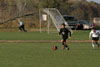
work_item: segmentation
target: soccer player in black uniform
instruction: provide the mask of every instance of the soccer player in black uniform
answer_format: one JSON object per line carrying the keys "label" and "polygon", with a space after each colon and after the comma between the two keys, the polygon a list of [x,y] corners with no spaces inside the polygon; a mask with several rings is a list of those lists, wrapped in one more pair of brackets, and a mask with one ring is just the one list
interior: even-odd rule
{"label": "soccer player in black uniform", "polygon": [[62,41],[63,49],[67,48],[65,49],[69,50],[69,48],[66,42],[67,38],[68,40],[68,34],[70,34],[70,37],[69,38],[71,38],[71,31],[69,31],[66,27],[65,29],[65,25],[64,22],[61,26],[61,28],[59,34],[60,36],[62,33],[62,38],[61,43]]}

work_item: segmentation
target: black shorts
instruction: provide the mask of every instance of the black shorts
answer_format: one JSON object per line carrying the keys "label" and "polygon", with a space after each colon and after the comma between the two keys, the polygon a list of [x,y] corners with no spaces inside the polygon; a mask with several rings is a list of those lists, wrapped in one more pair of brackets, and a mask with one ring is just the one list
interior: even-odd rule
{"label": "black shorts", "polygon": [[67,42],[65,41],[69,38],[67,37],[63,37],[63,42]]}
{"label": "black shorts", "polygon": [[99,37],[92,37],[92,40],[97,41],[99,40]]}
{"label": "black shorts", "polygon": [[18,28],[24,28],[24,25],[22,25]]}

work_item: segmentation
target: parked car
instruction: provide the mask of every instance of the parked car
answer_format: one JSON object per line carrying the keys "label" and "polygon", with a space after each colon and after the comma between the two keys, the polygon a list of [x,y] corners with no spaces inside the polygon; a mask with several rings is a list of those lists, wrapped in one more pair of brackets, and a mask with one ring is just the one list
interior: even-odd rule
{"label": "parked car", "polygon": [[63,17],[68,25],[73,29],[76,29],[77,27],[78,22],[79,21],[75,20],[74,16],[63,15]]}
{"label": "parked car", "polygon": [[[92,28],[92,23],[90,21],[84,20],[79,20],[78,22],[79,24],[79,28],[78,26],[79,30],[81,26],[81,29],[90,29]],[[82,27],[83,27],[84,28],[82,28]]]}
{"label": "parked car", "polygon": [[94,18],[93,19],[93,23],[95,24],[95,28],[100,28],[100,17],[96,17]]}

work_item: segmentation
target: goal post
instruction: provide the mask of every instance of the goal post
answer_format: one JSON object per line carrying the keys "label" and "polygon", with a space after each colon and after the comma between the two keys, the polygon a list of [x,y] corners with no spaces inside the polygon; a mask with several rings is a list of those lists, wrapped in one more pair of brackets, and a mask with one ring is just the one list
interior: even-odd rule
{"label": "goal post", "polygon": [[[41,9],[39,10],[40,22],[40,32],[42,32],[42,30],[46,23],[48,30],[47,28],[48,33],[52,32],[54,27],[55,27],[57,31],[60,31],[61,25],[63,23],[67,24],[66,25],[66,29],[67,27],[72,33],[72,31],[68,24],[64,19],[60,12],[58,12],[60,11],[55,8],[43,8],[45,9]],[[54,26],[53,27],[53,28],[50,27]]]}

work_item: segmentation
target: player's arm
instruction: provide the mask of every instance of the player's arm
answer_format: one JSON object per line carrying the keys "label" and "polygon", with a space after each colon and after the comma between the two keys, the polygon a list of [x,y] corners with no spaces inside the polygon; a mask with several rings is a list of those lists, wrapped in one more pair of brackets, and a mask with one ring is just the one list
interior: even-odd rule
{"label": "player's arm", "polygon": [[71,39],[72,37],[71,31],[70,30],[69,33]]}
{"label": "player's arm", "polygon": [[17,23],[20,24],[20,20],[18,18]]}
{"label": "player's arm", "polygon": [[72,35],[70,30],[68,30],[69,34],[69,38],[71,39],[72,37]]}
{"label": "player's arm", "polygon": [[61,35],[62,31],[62,29],[60,29],[59,35]]}
{"label": "player's arm", "polygon": [[90,32],[89,35],[89,40],[90,40],[92,36],[92,32]]}
{"label": "player's arm", "polygon": [[72,36],[71,33],[71,31],[69,31],[70,35],[70,38]]}
{"label": "player's arm", "polygon": [[99,37],[100,35],[100,31],[98,31]]}
{"label": "player's arm", "polygon": [[19,21],[17,19],[16,21],[16,25],[19,25]]}

